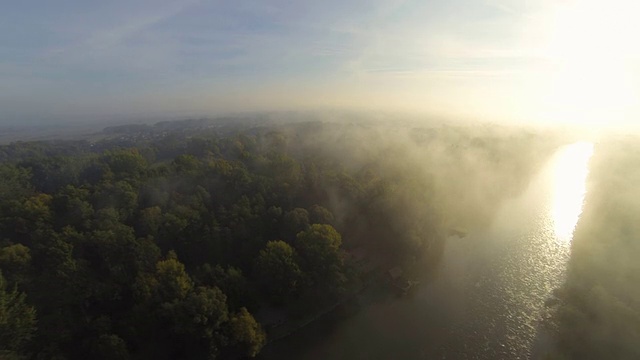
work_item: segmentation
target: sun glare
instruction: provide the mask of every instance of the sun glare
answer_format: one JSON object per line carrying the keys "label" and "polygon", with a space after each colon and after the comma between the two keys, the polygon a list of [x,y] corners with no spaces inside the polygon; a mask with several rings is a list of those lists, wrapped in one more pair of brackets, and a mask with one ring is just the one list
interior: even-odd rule
{"label": "sun glare", "polygon": [[593,152],[593,143],[580,142],[566,147],[559,155],[556,161],[555,168],[554,182],[553,205],[551,212],[551,217],[554,223],[554,228],[557,238],[563,242],[570,242],[572,238],[573,232],[582,211],[583,204],[586,187],[586,181],[588,173],[588,164]]}
{"label": "sun glare", "polygon": [[640,33],[640,23],[636,18],[640,10],[640,2],[633,0],[615,0],[607,2],[588,0],[567,2],[557,9],[552,26],[552,36],[548,55],[553,59],[557,66],[551,85],[548,104],[550,115],[560,120],[583,124],[603,124],[614,121],[627,121],[638,102],[638,90],[633,78],[633,67],[640,54],[640,46],[636,38]]}

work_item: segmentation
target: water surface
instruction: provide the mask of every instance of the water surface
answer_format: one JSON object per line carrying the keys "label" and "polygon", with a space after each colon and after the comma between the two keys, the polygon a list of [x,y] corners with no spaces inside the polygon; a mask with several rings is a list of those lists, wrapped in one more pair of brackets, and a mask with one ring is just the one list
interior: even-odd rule
{"label": "water surface", "polygon": [[535,357],[535,345],[542,319],[546,314],[545,300],[562,284],[570,251],[571,236],[582,209],[589,160],[594,146],[589,143],[576,143],[560,149],[541,172],[533,178],[527,190],[519,197],[506,201],[488,229],[474,230],[465,238],[451,237],[447,240],[442,260],[433,279],[423,284],[413,295],[401,298],[371,290],[363,295],[363,305],[356,313],[346,317],[339,313],[330,314],[299,332],[266,348],[263,358],[318,359],[526,359]]}

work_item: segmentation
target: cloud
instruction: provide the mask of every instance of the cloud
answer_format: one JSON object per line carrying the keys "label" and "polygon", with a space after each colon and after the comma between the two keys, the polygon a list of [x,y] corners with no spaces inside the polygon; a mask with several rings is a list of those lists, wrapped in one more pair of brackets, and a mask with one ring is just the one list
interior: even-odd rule
{"label": "cloud", "polygon": [[122,7],[105,15],[105,20],[99,25],[84,24],[83,28],[76,29],[82,36],[72,34],[67,37],[75,40],[45,49],[36,61],[36,68],[41,68],[47,77],[62,77],[80,86],[100,84],[115,84],[119,82],[126,86],[134,81],[150,77],[152,73],[168,73],[177,60],[176,46],[169,36],[154,30],[199,3],[199,0],[190,0],[158,5],[152,8],[147,6],[137,9],[133,5]]}
{"label": "cloud", "polygon": [[108,30],[99,32],[93,35],[84,41],[84,45],[94,48],[102,48],[116,46],[131,36],[156,24],[175,16],[189,6],[194,4],[198,1],[191,1],[187,2],[182,2],[173,4],[153,14],[145,15],[134,19],[122,25],[117,26]]}
{"label": "cloud", "polygon": [[11,38],[9,47],[0,48],[0,94],[5,108],[30,103],[45,110],[57,102],[56,111],[127,109],[205,109],[224,105],[225,109],[250,107],[256,109],[325,106],[386,106],[406,109],[438,107],[444,111],[461,108],[463,102],[467,111],[507,115],[523,114],[538,106],[556,66],[547,46],[555,1],[545,0],[524,3],[518,0],[352,0],[299,1],[279,0],[210,1],[122,0],[88,4],[79,0],[60,0],[63,5],[47,5],[27,17],[19,14],[29,6],[16,5],[20,11],[9,11],[15,19],[0,13],[0,29],[19,25],[22,32],[0,34],[0,39]]}

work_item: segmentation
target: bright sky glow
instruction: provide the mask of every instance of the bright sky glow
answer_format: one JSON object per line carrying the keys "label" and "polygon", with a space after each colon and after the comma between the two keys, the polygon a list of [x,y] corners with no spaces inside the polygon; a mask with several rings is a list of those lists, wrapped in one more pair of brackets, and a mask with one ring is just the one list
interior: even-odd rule
{"label": "bright sky glow", "polygon": [[100,2],[73,0],[28,0],[7,2],[0,13],[0,122],[68,115],[188,113],[201,114],[230,111],[322,109],[326,108],[417,111],[490,120],[526,121],[596,125],[634,125],[640,114],[640,22],[635,19],[640,12],[640,4],[634,0],[537,0],[353,0],[297,1],[117,0]]}

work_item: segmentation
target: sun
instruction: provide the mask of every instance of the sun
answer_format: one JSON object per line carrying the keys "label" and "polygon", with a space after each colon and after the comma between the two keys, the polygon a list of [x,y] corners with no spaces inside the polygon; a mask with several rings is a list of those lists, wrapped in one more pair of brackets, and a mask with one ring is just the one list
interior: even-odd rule
{"label": "sun", "polygon": [[636,18],[640,11],[640,2],[635,0],[619,0],[607,1],[582,0],[562,3],[556,10],[551,24],[552,34],[547,55],[554,60],[556,65],[552,79],[547,103],[548,111],[560,120],[584,124],[597,124],[623,120],[631,115],[633,108],[639,105],[638,88],[633,73],[640,56],[640,42],[636,41],[640,33],[640,23]]}

